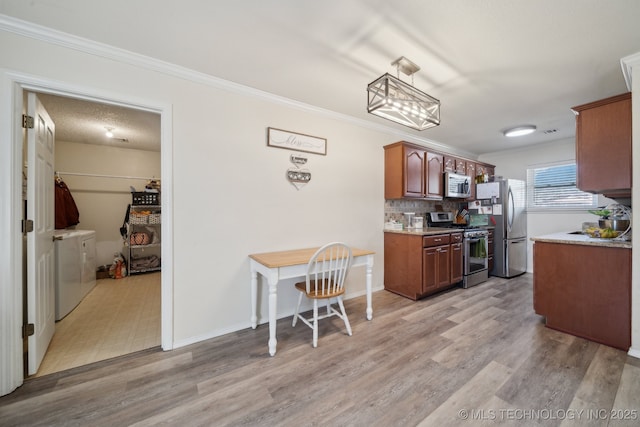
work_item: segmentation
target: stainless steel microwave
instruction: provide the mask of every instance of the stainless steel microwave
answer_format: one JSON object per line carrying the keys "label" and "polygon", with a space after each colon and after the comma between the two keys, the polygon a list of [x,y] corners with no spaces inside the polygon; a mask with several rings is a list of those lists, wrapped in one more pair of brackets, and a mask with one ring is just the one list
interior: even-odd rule
{"label": "stainless steel microwave", "polygon": [[450,172],[445,172],[444,187],[445,185],[445,192],[444,196],[452,198],[467,198],[471,196],[471,191],[472,179],[470,176],[462,175]]}

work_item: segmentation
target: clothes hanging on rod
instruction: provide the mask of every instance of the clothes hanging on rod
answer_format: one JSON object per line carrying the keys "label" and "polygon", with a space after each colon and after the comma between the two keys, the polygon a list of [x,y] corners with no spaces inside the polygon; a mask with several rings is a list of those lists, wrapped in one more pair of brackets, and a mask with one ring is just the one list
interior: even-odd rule
{"label": "clothes hanging on rod", "polygon": [[71,193],[68,187],[56,172],[54,187],[55,187],[55,229],[62,229],[79,224],[79,211]]}

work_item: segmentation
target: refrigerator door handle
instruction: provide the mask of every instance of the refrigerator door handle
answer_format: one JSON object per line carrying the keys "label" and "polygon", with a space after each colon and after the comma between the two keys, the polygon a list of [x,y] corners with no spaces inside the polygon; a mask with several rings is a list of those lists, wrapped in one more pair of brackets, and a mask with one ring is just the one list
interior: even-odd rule
{"label": "refrigerator door handle", "polygon": [[514,198],[511,187],[509,185],[508,192],[508,199],[507,226],[507,230],[510,232],[512,228],[514,217],[515,205]]}

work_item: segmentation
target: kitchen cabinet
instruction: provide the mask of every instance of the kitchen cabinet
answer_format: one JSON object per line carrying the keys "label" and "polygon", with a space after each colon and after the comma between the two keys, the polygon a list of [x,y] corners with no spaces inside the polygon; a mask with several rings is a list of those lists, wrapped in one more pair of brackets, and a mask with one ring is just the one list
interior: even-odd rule
{"label": "kitchen cabinet", "polygon": [[547,327],[627,351],[631,342],[631,248],[613,247],[534,241],[534,276],[533,303],[535,312],[545,317]]}
{"label": "kitchen cabinet", "polygon": [[463,254],[462,233],[456,233],[450,235],[451,241],[451,274],[450,283],[453,284],[461,282],[463,279],[464,268],[463,263]]}
{"label": "kitchen cabinet", "polygon": [[427,153],[426,183],[426,198],[440,200],[444,197],[443,155],[432,153]]}
{"label": "kitchen cabinet", "polygon": [[462,249],[460,233],[445,233],[433,235],[424,235],[413,232],[405,233],[385,232],[384,241],[385,254],[384,259],[384,283],[385,289],[414,300],[418,299],[453,286],[462,281]]}
{"label": "kitchen cabinet", "polygon": [[476,196],[476,164],[472,162],[467,162],[466,167],[467,175],[471,177],[471,194],[469,198],[467,199],[471,200],[475,200]]}
{"label": "kitchen cabinet", "polygon": [[490,178],[494,177],[495,175],[495,167],[491,165],[479,163],[477,163],[475,168],[475,172],[476,176],[481,175],[485,175],[485,174]]}
{"label": "kitchen cabinet", "polygon": [[632,169],[632,126],[631,93],[620,95],[572,108],[576,115],[576,148],[577,186],[580,190],[612,197],[630,197],[631,193]]}
{"label": "kitchen cabinet", "polygon": [[456,170],[456,158],[451,156],[445,155],[443,156],[444,162],[443,168],[445,172],[455,172]]}
{"label": "kitchen cabinet", "polygon": [[451,269],[450,235],[439,235],[437,236],[425,236],[423,239],[423,283],[422,290],[423,294],[433,292],[440,288],[450,285]]}
{"label": "kitchen cabinet", "polygon": [[467,170],[467,160],[456,157],[447,155],[444,155],[444,166],[443,170],[447,172],[452,172],[464,175],[468,175]]}
{"label": "kitchen cabinet", "polygon": [[404,170],[405,186],[404,197],[424,197],[425,193],[425,180],[424,180],[426,164],[425,157],[426,154],[423,150],[415,149],[408,147],[403,147],[404,155]]}
{"label": "kitchen cabinet", "polygon": [[[385,199],[403,199],[442,200],[444,196],[444,172],[452,172],[472,176],[472,184],[476,175],[481,172],[494,176],[494,166],[461,158],[406,142],[400,141],[384,147],[385,153]],[[475,199],[475,185],[472,185],[469,200]]]}
{"label": "kitchen cabinet", "polygon": [[161,249],[161,206],[157,205],[130,205],[129,218],[127,225],[127,234],[125,238],[125,244],[126,260],[128,268],[130,274],[158,271],[161,269],[160,263]]}
{"label": "kitchen cabinet", "polygon": [[442,155],[428,152],[424,148],[400,142],[385,147],[385,199],[410,198],[442,200],[443,196],[443,178],[442,174],[443,162]]}

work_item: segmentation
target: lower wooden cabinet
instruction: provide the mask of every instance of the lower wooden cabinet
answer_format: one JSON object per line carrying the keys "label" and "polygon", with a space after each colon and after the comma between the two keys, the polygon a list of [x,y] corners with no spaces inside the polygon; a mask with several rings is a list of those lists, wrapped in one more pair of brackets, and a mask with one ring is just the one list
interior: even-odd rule
{"label": "lower wooden cabinet", "polygon": [[[451,277],[450,282],[453,284],[461,282],[463,279],[464,268],[463,265],[463,247],[462,243],[455,243],[451,242]],[[462,235],[459,235],[461,240]]]}
{"label": "lower wooden cabinet", "polygon": [[450,267],[451,263],[450,246],[449,244],[441,246],[424,248],[423,253],[423,279],[422,294],[430,293],[442,287],[450,285]]}
{"label": "lower wooden cabinet", "polygon": [[534,242],[534,266],[533,305],[536,313],[545,317],[547,327],[558,330],[627,351],[631,343],[631,249],[559,243]]}
{"label": "lower wooden cabinet", "polygon": [[462,281],[463,264],[461,237],[461,233],[453,233],[423,236],[416,234],[408,234],[385,232],[384,279],[385,289],[409,298],[415,300],[453,286]]}

